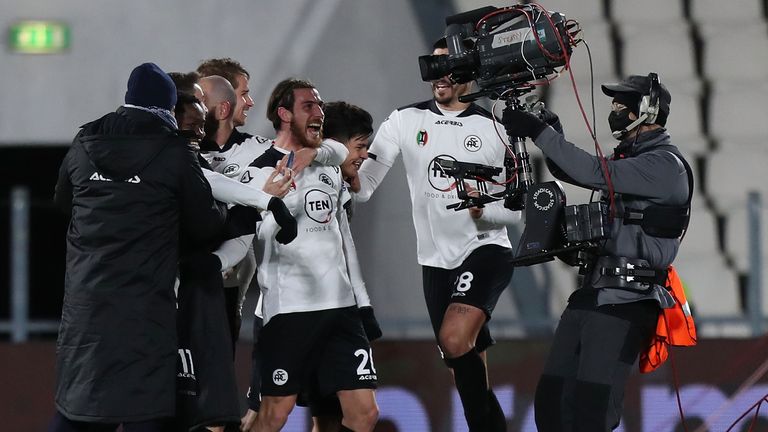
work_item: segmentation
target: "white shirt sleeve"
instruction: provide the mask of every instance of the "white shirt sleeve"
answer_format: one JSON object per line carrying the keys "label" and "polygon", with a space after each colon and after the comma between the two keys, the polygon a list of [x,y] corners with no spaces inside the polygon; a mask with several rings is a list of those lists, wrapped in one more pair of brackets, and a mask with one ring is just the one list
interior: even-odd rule
{"label": "white shirt sleeve", "polygon": [[253,233],[236,238],[227,240],[221,244],[217,250],[213,252],[220,260],[222,264],[221,272],[238,264],[246,255],[251,244],[252,244],[254,236]]}
{"label": "white shirt sleeve", "polygon": [[349,221],[345,210],[341,207],[337,214],[342,239],[343,249],[346,260],[348,274],[353,290],[358,308],[366,306],[371,306],[371,302],[367,292],[360,268],[355,246],[352,237],[349,225]]}
{"label": "white shirt sleeve", "polygon": [[[244,171],[239,181],[251,190],[255,189],[263,192],[262,188],[263,188],[269,176],[274,169],[271,167],[260,168],[249,166]],[[272,196],[264,193],[268,198],[267,203]],[[263,208],[266,209],[267,205]]]}
{"label": "white shirt sleeve", "polygon": [[348,149],[344,144],[332,139],[324,139],[321,144],[321,145],[317,150],[317,154],[314,161],[320,164],[328,166],[337,166],[342,164],[348,156]]}
{"label": "white shirt sleeve", "polygon": [[368,201],[373,193],[379,186],[394,163],[400,151],[397,132],[399,128],[399,116],[398,111],[394,111],[380,126],[369,151],[372,156],[363,163],[358,173],[361,186],[360,191],[354,195],[356,201],[363,202]]}
{"label": "white shirt sleeve", "polygon": [[220,173],[205,169],[203,169],[204,176],[211,186],[213,198],[217,200],[229,204],[236,204],[261,209],[263,210],[267,208],[269,201],[272,197],[261,189],[249,186],[228,177]]}
{"label": "white shirt sleeve", "polygon": [[521,220],[522,211],[513,211],[503,206],[504,200],[489,203],[485,205],[480,221],[488,224],[495,225],[499,227],[517,223]]}

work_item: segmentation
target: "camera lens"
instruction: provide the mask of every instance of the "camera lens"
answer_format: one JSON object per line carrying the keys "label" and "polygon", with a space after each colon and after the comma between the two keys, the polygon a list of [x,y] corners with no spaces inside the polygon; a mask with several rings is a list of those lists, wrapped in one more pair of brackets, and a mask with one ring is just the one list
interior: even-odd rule
{"label": "camera lens", "polygon": [[418,58],[421,75],[423,81],[430,81],[437,80],[451,73],[447,55],[425,55]]}

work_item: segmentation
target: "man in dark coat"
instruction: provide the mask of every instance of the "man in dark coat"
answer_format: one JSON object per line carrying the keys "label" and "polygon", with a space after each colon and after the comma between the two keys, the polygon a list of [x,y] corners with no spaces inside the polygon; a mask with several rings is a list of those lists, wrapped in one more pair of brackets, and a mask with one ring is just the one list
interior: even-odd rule
{"label": "man in dark coat", "polygon": [[122,423],[125,431],[162,431],[166,419],[173,417],[175,406],[175,382],[177,358],[176,311],[174,290],[180,235],[188,242],[207,243],[221,235],[222,215],[214,205],[211,190],[186,139],[179,137],[172,111],[176,100],[176,89],[169,76],[153,63],[145,63],[134,69],[130,77],[124,105],[116,111],[85,125],[75,139],[61,166],[55,199],[58,204],[72,213],[67,238],[67,261],[64,304],[57,348],[56,418],[51,429],[55,431],[116,429]]}

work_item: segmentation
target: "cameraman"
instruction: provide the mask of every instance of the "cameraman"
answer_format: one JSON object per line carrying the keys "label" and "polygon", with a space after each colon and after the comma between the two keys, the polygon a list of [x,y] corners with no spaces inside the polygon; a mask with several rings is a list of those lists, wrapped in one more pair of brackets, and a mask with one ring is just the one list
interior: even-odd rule
{"label": "cameraman", "polygon": [[[469,93],[470,85],[454,83],[447,75],[431,82],[433,95],[432,99],[395,110],[380,126],[369,152],[370,158],[363,163],[359,172],[360,190],[356,197],[357,201],[367,201],[402,151],[412,201],[413,217],[417,238],[418,260],[423,270],[423,290],[430,319],[446,363],[452,370],[470,431],[506,431],[506,419],[489,384],[484,351],[494,343],[487,326],[500,294],[509,283],[513,269],[508,263],[512,253],[505,225],[519,220],[520,213],[506,210],[500,201],[467,211],[455,211],[445,207],[458,201],[452,177],[442,174],[438,157],[495,166],[503,166],[505,146],[495,130],[492,114],[475,104],[458,101],[460,96]],[[445,38],[434,44],[434,54],[448,54]]]}
{"label": "cameraman", "polygon": [[[539,431],[609,431],[619,426],[624,390],[632,366],[654,333],[660,309],[670,307],[675,303],[664,287],[667,268],[676,256],[687,220],[692,183],[688,173],[690,169],[664,128],[669,114],[671,95],[653,74],[646,76],[633,75],[620,82],[602,85],[603,93],[612,98],[612,109],[608,121],[614,136],[621,140],[611,160],[604,161],[575,146],[537,117],[521,111],[505,110],[503,122],[510,136],[530,137],[546,156],[553,174],[562,180],[582,187],[600,189],[603,201],[612,201],[608,191],[614,191],[610,236],[588,260],[583,285],[573,293],[557,327],[550,353],[537,387],[535,399],[535,419]],[[655,218],[662,211],[683,212],[676,224]],[[633,278],[626,274],[635,267],[650,269],[647,276]],[[646,216],[643,223],[637,218],[638,214]],[[608,182],[604,176],[604,168],[609,173]]]}

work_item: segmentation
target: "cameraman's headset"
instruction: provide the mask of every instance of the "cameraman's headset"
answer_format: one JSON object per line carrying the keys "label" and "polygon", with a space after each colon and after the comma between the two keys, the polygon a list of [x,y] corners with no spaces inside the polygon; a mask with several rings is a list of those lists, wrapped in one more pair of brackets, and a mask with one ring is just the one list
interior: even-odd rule
{"label": "cameraman's headset", "polygon": [[641,124],[654,124],[659,113],[660,103],[660,83],[657,73],[652,72],[647,75],[650,80],[649,95],[642,95],[638,112],[638,119],[628,125],[627,127],[620,131],[616,131],[612,133],[617,138]]}

